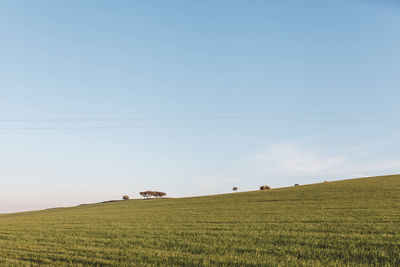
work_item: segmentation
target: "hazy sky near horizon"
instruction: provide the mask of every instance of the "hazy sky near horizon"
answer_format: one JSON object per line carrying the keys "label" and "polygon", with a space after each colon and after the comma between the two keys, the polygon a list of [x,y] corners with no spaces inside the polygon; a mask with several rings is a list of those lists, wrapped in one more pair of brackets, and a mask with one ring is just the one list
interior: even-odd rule
{"label": "hazy sky near horizon", "polygon": [[175,197],[231,192],[232,186],[239,186],[239,191],[253,190],[264,184],[277,187],[364,176],[400,173],[400,106],[400,5],[394,1],[232,1],[174,1],[1,1],[0,13],[0,213],[72,205],[120,198],[124,194],[137,198],[141,190],[162,190]]}

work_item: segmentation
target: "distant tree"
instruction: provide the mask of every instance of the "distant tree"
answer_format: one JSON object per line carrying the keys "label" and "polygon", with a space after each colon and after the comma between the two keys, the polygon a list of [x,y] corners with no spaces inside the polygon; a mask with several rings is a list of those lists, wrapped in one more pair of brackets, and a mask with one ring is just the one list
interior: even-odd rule
{"label": "distant tree", "polygon": [[235,193],[238,189],[239,188],[235,186],[234,188],[233,186],[233,191],[235,191]]}
{"label": "distant tree", "polygon": [[130,199],[129,196],[125,195],[121,198],[124,200],[129,200]]}
{"label": "distant tree", "polygon": [[299,184],[295,184],[294,186],[299,186]]}
{"label": "distant tree", "polygon": [[158,198],[166,196],[166,193],[165,192],[153,191],[143,191],[145,192],[140,192],[140,195],[145,198],[149,198],[153,197]]}
{"label": "distant tree", "polygon": [[271,187],[266,185],[263,186],[262,187],[261,185],[260,190],[264,190],[271,189]]}

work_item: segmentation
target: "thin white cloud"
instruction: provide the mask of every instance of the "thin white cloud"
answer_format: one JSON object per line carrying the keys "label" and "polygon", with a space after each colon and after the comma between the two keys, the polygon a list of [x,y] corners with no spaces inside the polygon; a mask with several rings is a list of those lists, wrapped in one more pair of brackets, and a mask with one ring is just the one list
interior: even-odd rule
{"label": "thin white cloud", "polygon": [[378,172],[383,172],[380,174],[390,173],[394,171],[400,171],[400,159],[395,159],[388,157],[381,157],[378,155],[374,155],[374,151],[365,147],[362,149],[349,148],[338,155],[328,155],[324,154],[317,148],[298,142],[287,142],[273,145],[253,157],[249,161],[249,166],[259,172],[266,174],[276,174],[295,177],[302,176],[318,176],[322,175],[332,177],[352,177],[374,175]]}
{"label": "thin white cloud", "polygon": [[299,143],[292,142],[288,143],[277,144],[272,146],[253,157],[250,161],[257,168],[276,173],[277,172],[284,174],[289,174],[296,175],[321,173],[338,165],[344,164],[345,160],[344,156],[324,156],[316,152],[300,146]]}
{"label": "thin white cloud", "polygon": [[227,188],[232,185],[237,185],[239,188],[247,190],[255,189],[262,184],[267,184],[277,187],[291,185],[295,183],[307,184],[308,183],[321,182],[324,180],[333,180],[362,177],[395,173],[400,173],[400,157],[396,158],[392,155],[388,155],[378,151],[375,145],[371,146],[347,147],[343,149],[336,154],[327,154],[323,148],[315,146],[308,142],[286,142],[272,145],[256,154],[245,159],[239,164],[234,165],[231,169],[223,172],[215,173],[204,175],[199,175],[197,180],[199,186],[206,186],[210,189],[221,190],[221,188]]}

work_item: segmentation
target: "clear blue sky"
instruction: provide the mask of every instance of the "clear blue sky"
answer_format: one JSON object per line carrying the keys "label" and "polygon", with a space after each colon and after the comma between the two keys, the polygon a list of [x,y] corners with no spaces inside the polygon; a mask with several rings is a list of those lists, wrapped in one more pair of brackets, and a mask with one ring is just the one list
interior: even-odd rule
{"label": "clear blue sky", "polygon": [[[234,185],[241,190],[253,190],[264,184],[276,187],[371,175],[400,173],[400,106],[400,5],[395,1],[232,1],[173,1],[2,1],[0,12],[0,213],[79,204],[120,198],[124,193],[137,198],[141,190],[161,190],[174,197],[230,192]],[[65,121],[58,119],[91,119],[117,118],[121,120],[87,120]]]}

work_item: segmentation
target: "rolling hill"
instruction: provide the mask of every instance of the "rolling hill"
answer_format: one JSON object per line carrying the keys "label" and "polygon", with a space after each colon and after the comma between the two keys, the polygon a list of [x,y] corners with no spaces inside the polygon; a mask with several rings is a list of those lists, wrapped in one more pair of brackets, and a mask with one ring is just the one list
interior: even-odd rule
{"label": "rolling hill", "polygon": [[306,266],[371,265],[400,266],[400,175],[365,178],[268,190],[189,198],[146,200],[133,200],[30,212],[0,215],[0,262],[1,266],[40,265],[53,265],[144,266],[154,265],[197,266],[202,265],[235,266],[285,266],[302,265]]}

